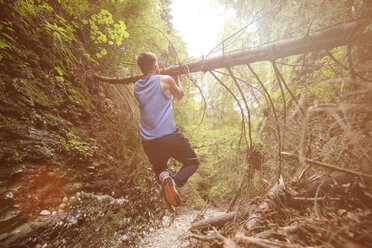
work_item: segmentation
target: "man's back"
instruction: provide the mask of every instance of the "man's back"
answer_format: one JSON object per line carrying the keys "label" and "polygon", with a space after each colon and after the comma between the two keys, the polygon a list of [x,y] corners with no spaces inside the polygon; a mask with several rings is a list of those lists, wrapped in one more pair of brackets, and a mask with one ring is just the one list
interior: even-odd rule
{"label": "man's back", "polygon": [[141,113],[141,117],[140,130],[142,138],[146,140],[150,140],[161,137],[167,134],[173,133],[178,129],[174,122],[173,116],[172,103],[172,99],[164,94],[160,84],[161,76],[159,75],[147,75],[140,80],[136,82],[134,91],[136,99],[139,103]]}

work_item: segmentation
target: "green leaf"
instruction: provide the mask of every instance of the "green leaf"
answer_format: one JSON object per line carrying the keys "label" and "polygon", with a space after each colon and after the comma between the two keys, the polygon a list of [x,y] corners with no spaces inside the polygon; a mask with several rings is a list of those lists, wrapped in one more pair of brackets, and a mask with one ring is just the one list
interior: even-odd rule
{"label": "green leaf", "polygon": [[53,68],[58,72],[58,73],[60,76],[64,76],[62,75],[64,74],[62,69],[58,66]]}
{"label": "green leaf", "polygon": [[12,41],[15,42],[15,41],[12,37],[5,33],[0,33]]}
{"label": "green leaf", "polygon": [[11,49],[12,48],[9,44],[5,42],[1,39],[0,40],[0,49],[9,48]]}
{"label": "green leaf", "polygon": [[99,52],[103,55],[106,55],[107,54],[107,50],[105,49],[103,49]]}

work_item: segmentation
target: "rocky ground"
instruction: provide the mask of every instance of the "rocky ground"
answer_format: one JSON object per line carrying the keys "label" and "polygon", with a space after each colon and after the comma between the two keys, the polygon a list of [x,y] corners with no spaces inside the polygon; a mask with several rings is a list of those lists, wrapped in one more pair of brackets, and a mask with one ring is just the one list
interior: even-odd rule
{"label": "rocky ground", "polygon": [[[60,166],[48,164],[43,166],[39,166],[20,172],[10,187],[6,195],[7,203],[6,212],[4,204],[2,208],[6,213],[0,220],[1,227],[0,242],[0,247],[129,247],[195,247],[193,241],[188,238],[190,234],[189,229],[193,221],[201,217],[200,212],[192,207],[192,189],[188,183],[181,192],[183,196],[182,207],[177,208],[176,213],[170,214],[154,191],[145,199],[152,203],[155,209],[130,196],[98,193],[87,192],[69,171]],[[142,188],[136,187],[140,191],[152,191],[151,185],[143,185]],[[202,216],[207,217],[217,214],[216,211],[208,210]]]}
{"label": "rocky ground", "polygon": [[[194,247],[198,247],[195,239],[190,238],[191,233],[189,229],[194,221],[200,217],[201,211],[198,211],[189,206],[185,206],[177,209],[175,215],[165,215],[162,220],[161,227],[158,229],[151,228],[144,238],[139,242],[139,247],[165,248],[163,247],[172,248],[179,248]],[[212,209],[208,209],[204,214],[205,218],[222,214],[222,212],[217,210]]]}

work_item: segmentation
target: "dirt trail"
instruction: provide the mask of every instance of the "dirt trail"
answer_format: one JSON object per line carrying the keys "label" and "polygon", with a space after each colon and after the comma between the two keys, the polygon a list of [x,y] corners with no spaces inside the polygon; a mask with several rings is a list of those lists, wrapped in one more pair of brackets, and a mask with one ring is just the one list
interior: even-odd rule
{"label": "dirt trail", "polygon": [[[141,247],[164,248],[181,248],[192,247],[192,243],[189,241],[188,237],[190,233],[189,229],[193,220],[198,215],[199,211],[192,209],[191,207],[185,206],[177,209],[177,213],[173,216],[168,215],[163,217],[162,224],[163,227],[148,233],[145,238],[141,242]],[[206,218],[212,216],[218,215],[222,213],[217,210],[209,209],[211,210],[207,210],[204,216]]]}

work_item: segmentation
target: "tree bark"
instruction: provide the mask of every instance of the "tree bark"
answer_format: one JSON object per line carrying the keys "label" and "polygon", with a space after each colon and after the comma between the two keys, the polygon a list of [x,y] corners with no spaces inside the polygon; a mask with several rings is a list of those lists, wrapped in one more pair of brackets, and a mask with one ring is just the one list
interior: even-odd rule
{"label": "tree bark", "polygon": [[233,219],[236,213],[237,212],[230,212],[228,213],[206,219],[201,220],[196,222],[192,225],[190,229],[193,230],[198,230],[202,231],[208,229],[213,226],[221,226],[227,222],[228,222]]}
{"label": "tree bark", "polygon": [[[263,197],[261,203],[257,204],[256,206],[252,206],[252,212],[247,219],[245,226],[246,230],[250,231],[254,229],[261,224],[264,219],[264,217],[268,212],[273,210],[272,207],[278,205],[281,201],[281,196],[285,194],[283,193],[285,188],[284,183],[278,183],[271,188]],[[213,226],[221,226],[227,222],[231,221],[235,216],[237,212],[230,212],[225,214],[224,214],[195,222],[191,227],[191,230],[204,230],[209,228]]]}
{"label": "tree bark", "polygon": [[[266,44],[242,50],[238,50],[220,55],[199,59],[186,63],[170,66],[161,70],[160,74],[176,75],[204,71],[208,71],[219,68],[225,68],[239,65],[248,64],[260,61],[272,61],[276,59],[323,49],[329,49],[347,44],[355,31],[361,24],[356,22],[352,22],[350,23],[337,25],[323,30],[297,37],[276,41]],[[125,77],[108,77],[95,74],[94,77],[101,81],[114,84],[128,84],[133,83],[140,79],[143,75],[137,75]]]}

